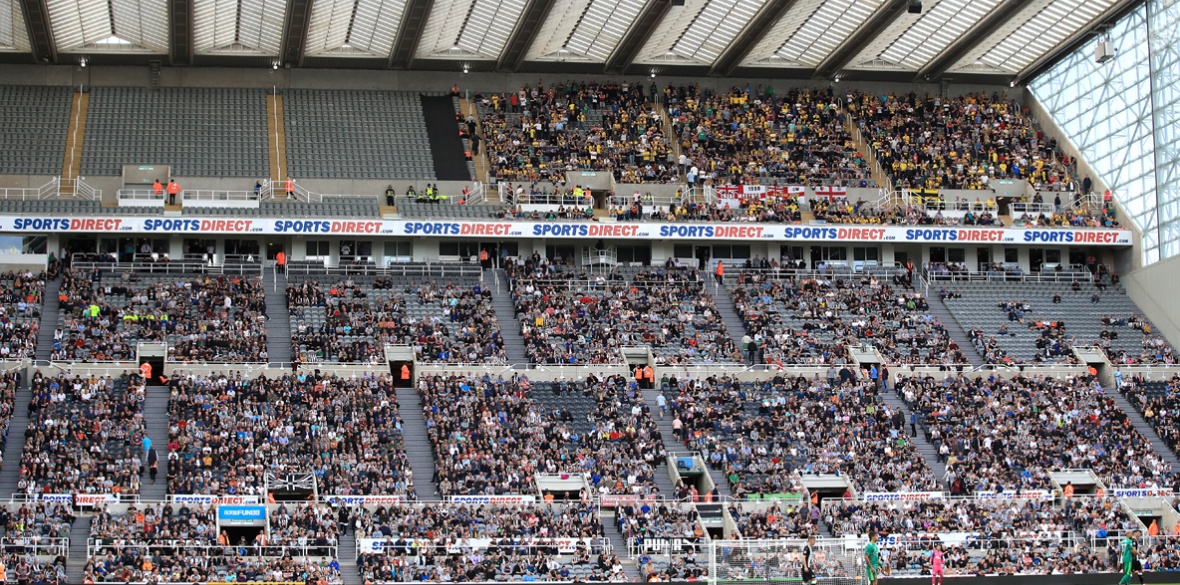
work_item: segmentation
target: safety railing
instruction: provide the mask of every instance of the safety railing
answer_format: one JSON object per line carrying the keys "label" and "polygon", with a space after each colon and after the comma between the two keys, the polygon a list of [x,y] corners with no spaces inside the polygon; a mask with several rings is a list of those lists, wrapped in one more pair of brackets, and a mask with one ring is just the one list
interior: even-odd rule
{"label": "safety railing", "polygon": [[1029,282],[1033,283],[1054,282],[1069,283],[1075,281],[1087,282],[1092,279],[1092,275],[1086,272],[1064,271],[1047,271],[1031,272],[1017,271],[1015,268],[1011,270],[997,270],[973,272],[967,271],[953,271],[943,272],[928,270],[924,271],[926,280],[932,283],[937,282]]}
{"label": "safety railing", "polygon": [[57,191],[54,195],[59,194],[63,191],[72,191],[75,197],[91,200],[101,200],[103,191],[96,189],[80,178],[78,179],[66,179],[64,178],[59,180]]}
{"label": "safety railing", "polygon": [[39,200],[57,196],[59,192],[60,179],[55,177],[40,187],[32,188],[0,188],[0,199],[27,200]]}
{"label": "safety railing", "polygon": [[330,558],[338,556],[338,546],[334,544],[325,545],[269,544],[264,546],[256,545],[228,545],[210,544],[206,542],[184,540],[154,541],[150,544],[130,542],[126,539],[107,539],[92,538],[87,541],[87,552],[89,557],[110,554],[121,554],[131,551],[140,551],[152,556],[170,557],[181,551],[188,553],[202,553],[207,556],[274,557],[280,558],[287,557],[297,558],[318,557]]}
{"label": "safety railing", "polygon": [[163,207],[167,196],[164,192],[156,193],[149,189],[121,189],[116,192],[116,199],[120,205],[150,206]]}
{"label": "safety railing", "polygon": [[185,202],[192,201],[258,201],[260,198],[260,192],[250,191],[209,190],[187,190],[183,192],[183,199]]}
{"label": "safety railing", "polygon": [[25,536],[13,535],[0,539],[0,550],[7,554],[14,555],[28,555],[56,557],[69,555],[69,538],[54,538],[38,536]]}
{"label": "safety railing", "polygon": [[370,262],[346,263],[332,264],[328,262],[302,261],[289,261],[285,273],[292,275],[312,276],[319,275],[353,275],[428,276],[477,277],[482,275],[482,269],[478,264],[447,262],[435,262],[391,263],[382,265]]}
{"label": "safety railing", "polygon": [[1028,214],[1039,215],[1041,214],[1052,215],[1056,213],[1056,206],[1051,203],[1014,202],[1009,204],[1008,208],[1010,216],[1015,217],[1019,215]]}

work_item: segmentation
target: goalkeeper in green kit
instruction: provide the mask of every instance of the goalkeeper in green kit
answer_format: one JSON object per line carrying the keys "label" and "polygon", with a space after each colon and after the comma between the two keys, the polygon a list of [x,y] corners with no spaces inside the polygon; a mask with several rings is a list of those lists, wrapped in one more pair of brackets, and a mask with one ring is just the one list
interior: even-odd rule
{"label": "goalkeeper in green kit", "polygon": [[878,576],[882,573],[882,568],[880,550],[877,544],[878,536],[875,531],[870,531],[868,536],[869,542],[866,546],[864,551],[866,570],[866,575],[870,585],[877,585]]}
{"label": "goalkeeper in green kit", "polygon": [[1140,534],[1138,530],[1134,530],[1121,541],[1121,556],[1120,560],[1122,575],[1119,585],[1130,585],[1132,582],[1132,577],[1138,570],[1140,583],[1143,583],[1141,568],[1136,567],[1138,563],[1136,551],[1137,545],[1136,540]]}

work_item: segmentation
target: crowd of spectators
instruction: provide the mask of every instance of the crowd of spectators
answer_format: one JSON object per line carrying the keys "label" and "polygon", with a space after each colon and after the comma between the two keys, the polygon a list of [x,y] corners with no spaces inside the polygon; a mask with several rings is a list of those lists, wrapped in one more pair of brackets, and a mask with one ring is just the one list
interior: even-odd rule
{"label": "crowd of spectators", "polygon": [[622,363],[620,348],[626,346],[651,346],[659,364],[670,364],[741,361],[731,338],[699,271],[694,268],[669,268],[665,267],[642,271],[629,281],[617,274],[594,280],[547,273],[537,279],[528,267],[516,273],[512,281],[512,299],[530,361],[537,363],[575,364]]}
{"label": "crowd of spectators", "polygon": [[690,185],[710,179],[716,184],[753,184],[771,182],[789,185],[832,185],[868,187],[873,185],[865,154],[857,151],[846,123],[846,115],[838,106],[831,89],[817,91],[793,89],[778,97],[772,91],[738,87],[719,92],[693,85],[665,89],[668,115],[684,156],[680,162]]}
{"label": "crowd of spectators", "polygon": [[597,402],[589,417],[589,430],[578,432],[571,417],[557,409],[549,410],[532,396],[532,385],[526,376],[514,376],[510,379],[486,377],[419,377],[418,386],[423,398],[427,431],[436,456],[435,479],[441,495],[468,494],[535,494],[534,473],[584,474],[596,495],[624,494],[645,496],[655,494],[654,469],[665,456],[663,441],[639,392],[622,377],[600,379],[592,375],[582,384],[557,383],[551,392],[581,392]]}
{"label": "crowd of spectators", "polygon": [[145,398],[145,386],[138,374],[125,374],[119,378],[62,374],[53,378],[36,371],[31,378],[32,401],[29,406],[29,425],[24,434],[25,441],[20,464],[18,491],[26,495],[43,494],[98,493],[107,494],[137,494],[144,463],[142,442],[145,435],[142,405]]}
{"label": "crowd of spectators", "polygon": [[398,291],[389,277],[379,277],[366,285],[350,278],[322,287],[316,279],[288,285],[287,298],[293,324],[292,343],[299,347],[300,360],[311,362],[383,362],[385,344],[405,344],[413,346],[418,361],[436,363],[506,363],[506,355],[497,319],[491,304],[491,291],[479,283],[464,285],[432,281],[411,284]]}
{"label": "crowd of spectators", "polygon": [[[944,566],[945,575],[984,576],[1035,575],[1108,572],[1115,570],[1103,556],[1085,547],[1075,547],[1060,538],[1046,536],[1038,539],[1018,541],[1013,540],[995,541],[977,540],[962,544],[943,544]],[[886,550],[885,555],[895,576],[931,575],[931,552],[940,541],[935,537],[925,536],[911,539],[901,539]]]}
{"label": "crowd of spectators", "polygon": [[616,181],[627,183],[668,183],[677,179],[677,165],[669,161],[670,145],[664,133],[662,117],[650,103],[642,85],[623,82],[584,83],[571,81],[561,84],[526,86],[513,93],[475,96],[481,108],[482,129],[486,142],[490,174],[501,180],[526,182],[564,178],[566,171],[596,170],[612,172]]}
{"label": "crowd of spectators", "polygon": [[34,356],[39,332],[44,290],[47,273],[43,272],[35,276],[30,270],[0,273],[0,360],[28,358]]}
{"label": "crowd of spectators", "polygon": [[1011,378],[958,376],[937,381],[929,377],[901,378],[895,389],[920,416],[929,439],[938,446],[940,459],[946,462],[951,494],[960,495],[983,491],[1050,488],[1048,470],[1090,468],[1110,486],[1171,486],[1172,471],[1097,382],[1086,378],[1052,378],[1036,376],[1019,376]]}
{"label": "crowd of spectators", "polygon": [[816,506],[804,505],[804,500],[800,498],[795,501],[789,501],[756,507],[750,504],[735,503],[730,505],[728,509],[738,532],[742,538],[758,540],[801,538],[819,535],[820,508]]}
{"label": "crowd of spectators", "polygon": [[1122,381],[1120,372],[1118,383],[1118,391],[1124,394],[1128,400],[1142,415],[1145,420],[1155,431],[1168,447],[1180,453],[1180,394],[1177,390],[1180,377],[1174,376],[1165,382],[1149,383],[1139,375]]}
{"label": "crowd of spectators", "polygon": [[903,434],[900,413],[892,412],[878,400],[875,385],[867,380],[857,381],[849,368],[831,368],[829,378],[782,378],[759,384],[742,384],[731,379],[669,380],[667,389],[678,437],[691,449],[700,451],[710,466],[724,470],[735,496],[801,492],[799,474],[835,473],[845,475],[860,491],[921,491],[935,488],[935,478],[909,437]]}
{"label": "crowd of spectators", "polygon": [[168,456],[169,492],[177,494],[261,494],[267,470],[279,474],[315,471],[321,495],[414,495],[414,481],[404,449],[401,418],[392,379],[388,374],[344,377],[302,372],[271,378],[246,379],[239,371],[208,376],[174,375],[170,382],[171,390]]}
{"label": "crowd of spectators", "polygon": [[145,276],[130,272],[104,276],[96,270],[91,272],[65,271],[59,294],[60,314],[51,355],[54,360],[110,361],[135,359],[137,342],[168,342],[170,360],[180,363],[215,362],[266,362],[266,307],[261,278],[228,275],[192,277]]}
{"label": "crowd of spectators", "polygon": [[642,502],[622,505],[615,508],[615,522],[620,534],[625,538],[641,545],[645,539],[653,538],[670,539],[683,539],[683,541],[695,541],[704,538],[704,532],[696,508],[688,504],[671,504],[660,502]]}
{"label": "crowd of spectators", "polygon": [[832,363],[829,357],[848,345],[867,343],[874,345],[890,363],[915,364],[962,364],[968,361],[939,319],[928,312],[928,302],[921,293],[913,290],[897,290],[871,273],[852,278],[815,276],[784,279],[740,286],[732,290],[736,310],[743,319],[750,340],[756,348],[754,363]]}
{"label": "crowd of spectators", "polygon": [[906,95],[881,95],[869,93],[851,92],[847,95],[848,109],[872,145],[882,166],[899,187],[915,189],[985,189],[994,179],[1012,179],[1047,185],[1069,180],[1064,164],[1065,160],[1054,139],[1045,138],[1017,103],[997,94],[969,94],[955,97]]}

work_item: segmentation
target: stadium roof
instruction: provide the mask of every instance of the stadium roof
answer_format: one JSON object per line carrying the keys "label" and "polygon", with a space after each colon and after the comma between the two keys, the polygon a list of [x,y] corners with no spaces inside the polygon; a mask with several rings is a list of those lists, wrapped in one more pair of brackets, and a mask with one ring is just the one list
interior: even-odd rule
{"label": "stadium roof", "polygon": [[155,61],[171,65],[269,66],[439,70],[508,71],[547,73],[696,75],[908,81],[1004,82],[1029,78],[1143,0],[922,0],[919,14],[909,10],[916,0],[0,0],[0,62],[133,64]]}

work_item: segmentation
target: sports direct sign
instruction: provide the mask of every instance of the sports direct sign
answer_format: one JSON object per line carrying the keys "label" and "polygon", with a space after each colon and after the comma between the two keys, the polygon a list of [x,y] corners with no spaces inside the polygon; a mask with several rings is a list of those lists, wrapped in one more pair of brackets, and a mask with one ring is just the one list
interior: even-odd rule
{"label": "sports direct sign", "polygon": [[184,219],[143,217],[127,218],[99,218],[0,216],[0,232],[15,233],[71,232],[80,233],[147,233],[297,235],[400,236],[427,236],[447,238],[482,236],[557,239],[601,238],[647,240],[677,239],[681,240],[780,241],[821,242],[828,241],[917,243],[944,242],[999,244],[1081,244],[1105,246],[1127,246],[1132,244],[1131,231],[1107,229],[1080,229],[909,227],[811,226],[759,223],[676,223],[489,221],[433,221],[399,220],[353,221],[281,219]]}

